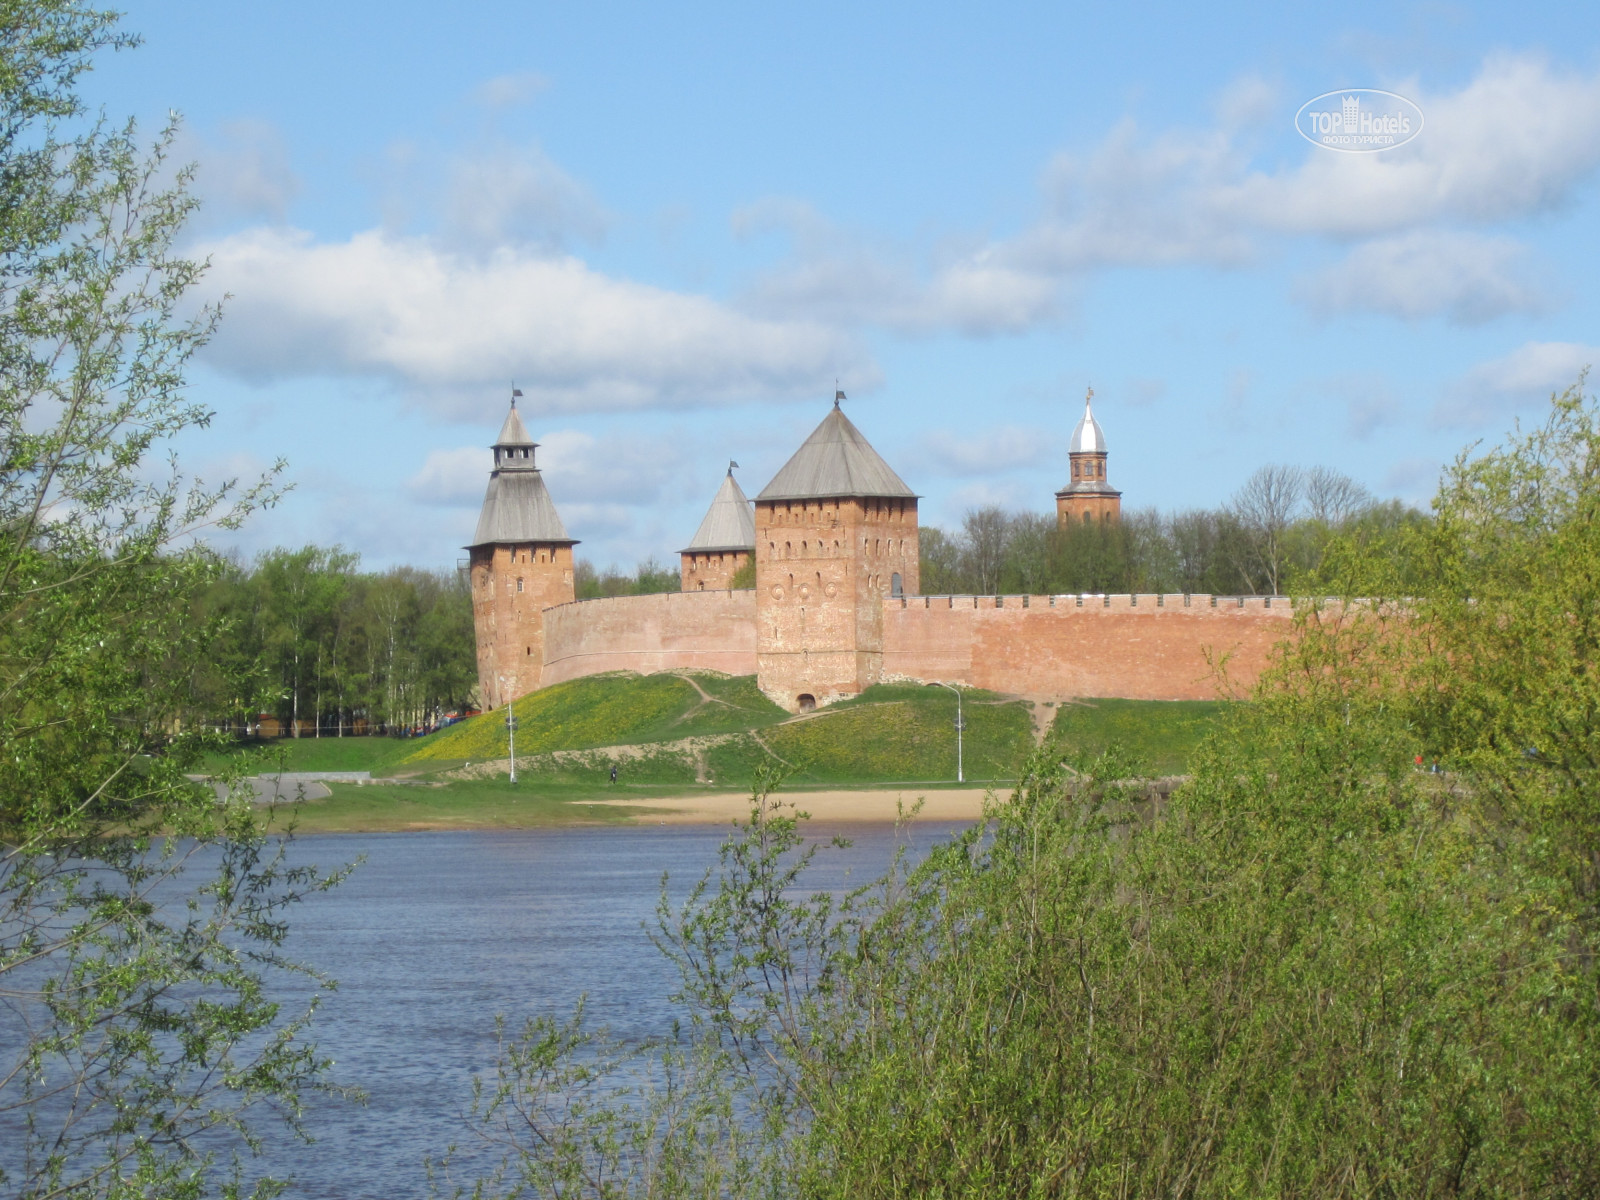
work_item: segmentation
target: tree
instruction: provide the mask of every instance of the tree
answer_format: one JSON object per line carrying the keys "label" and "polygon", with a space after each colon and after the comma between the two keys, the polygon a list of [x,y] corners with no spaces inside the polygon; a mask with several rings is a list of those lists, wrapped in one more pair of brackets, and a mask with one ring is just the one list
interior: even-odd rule
{"label": "tree", "polygon": [[961,582],[958,545],[949,535],[937,527],[921,526],[918,531],[918,539],[920,558],[920,579],[923,592],[930,595],[959,593],[967,590]]}
{"label": "tree", "polygon": [[73,84],[97,55],[134,44],[113,17],[70,0],[18,0],[0,23],[0,746],[0,984],[9,996],[0,1072],[0,1168],[8,1195],[198,1196],[214,1183],[213,1147],[249,1147],[252,1105],[268,1100],[293,1123],[301,1091],[317,1081],[324,1066],[302,1036],[305,1017],[279,1011],[270,984],[294,965],[282,955],[286,908],[328,881],[314,871],[288,867],[259,831],[249,806],[188,782],[205,743],[181,720],[199,692],[249,684],[217,677],[209,652],[219,633],[201,601],[224,567],[192,539],[207,526],[233,526],[272,492],[160,477],[154,454],[162,441],[209,418],[182,395],[184,364],[213,328],[215,310],[179,316],[201,266],[173,254],[173,241],[192,206],[184,170],[166,187],[171,129],[146,152],[131,123],[117,130],[86,118]]}
{"label": "tree", "polygon": [[1011,521],[998,505],[968,510],[963,519],[962,536],[962,557],[963,571],[976,594],[989,595],[997,592],[1011,534]]}
{"label": "tree", "polygon": [[1247,536],[1240,546],[1242,552],[1236,564],[1254,592],[1264,587],[1269,594],[1279,594],[1288,565],[1286,536],[1300,508],[1304,493],[1304,476],[1298,468],[1274,465],[1259,468],[1235,494],[1228,507]]}

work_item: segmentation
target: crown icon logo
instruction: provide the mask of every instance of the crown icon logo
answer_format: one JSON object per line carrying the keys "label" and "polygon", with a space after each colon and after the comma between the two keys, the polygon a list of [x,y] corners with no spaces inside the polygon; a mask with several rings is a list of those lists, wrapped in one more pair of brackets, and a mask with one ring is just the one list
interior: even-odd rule
{"label": "crown icon logo", "polygon": [[1359,125],[1359,101],[1356,96],[1351,95],[1342,98],[1342,120],[1343,130],[1348,133],[1357,132]]}

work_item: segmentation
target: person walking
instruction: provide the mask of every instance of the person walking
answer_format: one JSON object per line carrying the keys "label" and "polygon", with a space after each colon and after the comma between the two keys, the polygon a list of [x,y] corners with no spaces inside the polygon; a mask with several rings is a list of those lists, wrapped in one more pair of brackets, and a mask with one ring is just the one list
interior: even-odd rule
{"label": "person walking", "polygon": [[618,773],[616,765],[614,763],[610,769],[610,783],[614,786],[617,782]]}

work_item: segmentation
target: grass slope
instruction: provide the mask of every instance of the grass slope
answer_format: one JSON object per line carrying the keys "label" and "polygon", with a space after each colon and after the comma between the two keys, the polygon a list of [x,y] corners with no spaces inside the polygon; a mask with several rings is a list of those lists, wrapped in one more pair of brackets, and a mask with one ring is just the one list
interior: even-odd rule
{"label": "grass slope", "polygon": [[[624,788],[747,787],[758,765],[776,761],[789,769],[793,786],[955,781],[955,696],[942,688],[884,684],[800,719],[792,719],[760,693],[753,677],[618,674],[585,678],[540,691],[517,701],[520,793],[506,793],[504,814],[520,824],[542,823],[527,807],[529,787],[551,795],[606,787],[613,765]],[[507,746],[502,713],[478,717],[423,739],[354,738],[286,739],[254,754],[246,770],[370,770],[374,776],[428,776],[468,761],[503,760]],[[1155,773],[1179,773],[1228,706],[1222,702],[1165,702],[1095,699],[1061,705],[1051,727],[1066,749],[1094,753],[1116,741]],[[1032,720],[1026,704],[974,689],[963,692],[965,774],[968,781],[1009,780],[1032,747]],[[391,800],[399,813],[467,805],[458,816],[483,809],[492,825],[500,808],[488,779],[452,782],[478,799],[447,802],[440,789],[340,789],[339,810],[375,815]],[[349,827],[401,828],[351,814]]]}
{"label": "grass slope", "polygon": [[1065,748],[1097,754],[1115,741],[1154,774],[1183,774],[1192,753],[1217,724],[1229,705],[1222,701],[1144,701],[1120,699],[1089,699],[1061,705],[1055,716],[1051,730]]}
{"label": "grass slope", "polygon": [[[678,674],[652,675],[610,674],[583,678],[543,689],[515,701],[518,755],[635,744],[757,728],[780,721],[787,715],[757,690],[754,678],[695,675],[693,681]],[[409,762],[485,759],[506,754],[507,738],[503,710],[470,719],[414,744]]]}
{"label": "grass slope", "polygon": [[[954,781],[956,777],[955,695],[942,689],[900,685],[878,685],[802,720],[792,721],[711,748],[706,757],[717,781],[748,780],[758,762],[775,758],[792,769],[791,784],[923,781]],[[1031,717],[1026,705],[977,690],[964,692],[962,710],[966,725],[962,740],[965,774],[967,781],[1010,780],[1032,746]]]}

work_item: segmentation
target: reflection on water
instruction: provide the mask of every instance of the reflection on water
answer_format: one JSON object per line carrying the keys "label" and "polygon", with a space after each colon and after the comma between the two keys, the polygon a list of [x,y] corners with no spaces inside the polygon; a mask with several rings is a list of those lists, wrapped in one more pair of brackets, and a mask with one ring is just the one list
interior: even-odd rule
{"label": "reflection on water", "polygon": [[[514,1026],[535,1012],[566,1011],[585,993],[591,1018],[624,1038],[666,1033],[672,1017],[664,999],[677,980],[644,931],[654,917],[663,872],[671,873],[671,893],[679,897],[714,861],[726,827],[661,826],[547,831],[314,836],[299,840],[295,857],[330,867],[366,855],[366,861],[343,886],[293,915],[293,956],[338,978],[339,990],[325,999],[312,1028],[318,1047],[336,1061],[335,1078],[367,1090],[366,1105],[318,1099],[306,1121],[318,1141],[310,1147],[273,1140],[271,1169],[296,1175],[294,1195],[341,1198],[415,1196],[426,1191],[422,1160],[472,1137],[460,1118],[470,1104],[472,1077],[492,1064],[496,1013]],[[869,881],[885,868],[898,841],[923,849],[954,827],[929,823],[898,834],[890,826],[806,827],[808,836],[825,840],[837,832],[855,841],[851,850],[822,849],[811,890],[840,889]]]}

